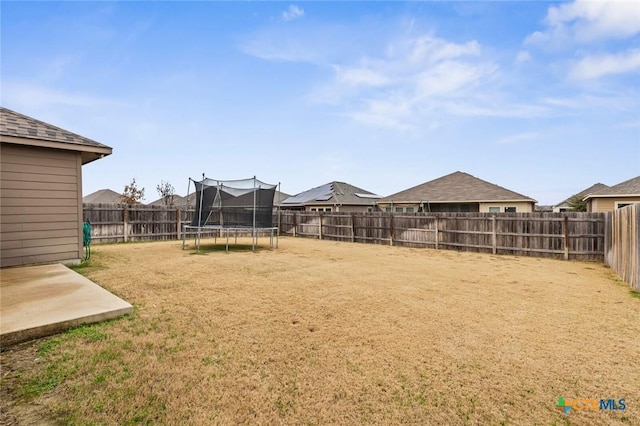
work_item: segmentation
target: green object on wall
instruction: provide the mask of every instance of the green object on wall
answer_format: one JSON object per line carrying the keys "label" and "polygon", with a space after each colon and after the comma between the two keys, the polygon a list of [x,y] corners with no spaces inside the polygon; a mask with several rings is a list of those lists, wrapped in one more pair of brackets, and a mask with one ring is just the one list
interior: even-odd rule
{"label": "green object on wall", "polygon": [[85,248],[85,256],[84,260],[88,260],[90,257],[91,231],[92,233],[90,222],[86,221],[88,222],[84,222],[82,227],[83,233],[83,245]]}

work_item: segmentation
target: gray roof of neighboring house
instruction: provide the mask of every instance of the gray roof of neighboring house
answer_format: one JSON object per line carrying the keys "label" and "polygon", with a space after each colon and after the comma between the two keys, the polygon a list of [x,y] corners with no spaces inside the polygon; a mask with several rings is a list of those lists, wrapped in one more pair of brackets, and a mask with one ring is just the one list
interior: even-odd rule
{"label": "gray roof of neighboring house", "polygon": [[59,142],[98,147],[107,147],[107,146],[93,140],[30,117],[0,106],[0,134],[10,136]]}
{"label": "gray roof of neighboring house", "polygon": [[118,204],[122,203],[122,195],[110,189],[102,189],[85,196],[81,199],[83,203],[98,204]]}
{"label": "gray roof of neighboring house", "polygon": [[596,183],[590,187],[578,193],[573,195],[561,202],[552,207],[558,207],[567,205],[570,200],[575,197],[579,197],[582,199],[588,195],[607,189],[610,186],[600,183]]}
{"label": "gray roof of neighboring house", "polygon": [[[179,196],[181,195],[174,194],[173,197],[173,205],[176,206],[183,206],[185,203],[185,197]],[[162,197],[150,203],[148,203],[148,205],[153,206],[162,206],[167,205],[164,199],[167,197]]]}
{"label": "gray roof of neighboring house", "polygon": [[283,200],[281,204],[284,206],[303,205],[312,205],[323,204],[332,205],[336,204],[341,205],[371,205],[381,197],[371,192],[349,184],[347,183],[334,181],[308,190]]}
{"label": "gray roof of neighboring house", "polygon": [[604,197],[631,196],[640,196],[640,176],[637,176],[621,183],[615,185],[594,193],[588,194],[584,199]]}
{"label": "gray roof of neighboring house", "polygon": [[509,201],[536,202],[536,200],[494,184],[480,179],[463,172],[457,171],[450,174],[382,198],[380,202],[432,202],[478,202]]}
{"label": "gray roof of neighboring house", "polygon": [[275,191],[274,200],[274,205],[278,205],[288,198],[292,196],[291,195],[277,190]]}

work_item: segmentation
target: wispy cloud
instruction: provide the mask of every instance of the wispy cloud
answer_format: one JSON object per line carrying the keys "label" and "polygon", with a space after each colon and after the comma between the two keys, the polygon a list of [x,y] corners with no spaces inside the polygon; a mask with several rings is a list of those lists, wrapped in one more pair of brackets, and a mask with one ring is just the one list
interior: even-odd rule
{"label": "wispy cloud", "polygon": [[520,65],[531,61],[532,60],[532,56],[529,52],[525,50],[520,50],[522,51],[519,51],[515,58],[514,62],[516,65]]}
{"label": "wispy cloud", "polygon": [[[385,48],[374,55],[363,56],[354,61],[344,60],[340,65],[334,65],[335,79],[325,82],[325,87],[318,92],[324,95],[330,93],[330,104],[350,105],[350,109],[344,113],[359,122],[372,125],[407,130],[431,122],[427,117],[443,100],[462,97],[462,93],[477,89],[484,82],[489,82],[497,70],[497,65],[488,60],[482,58],[480,44],[474,40],[463,43],[454,43],[430,34],[413,37],[402,37],[386,43]],[[316,102],[324,102],[323,97],[315,97]]]}
{"label": "wispy cloud", "polygon": [[286,22],[287,22],[304,17],[305,13],[303,9],[295,5],[290,5],[288,9],[286,11],[282,12],[282,19]]}
{"label": "wispy cloud", "polygon": [[624,39],[640,33],[640,9],[636,1],[618,1],[614,0],[602,1],[578,0],[577,1],[549,7],[545,18],[546,30],[534,32],[526,39],[527,43],[557,47],[564,47],[568,44],[579,43],[589,43],[595,40]]}
{"label": "wispy cloud", "polygon": [[572,97],[564,96],[544,97],[540,99],[541,105],[547,105],[559,111],[600,110],[625,112],[632,112],[637,111],[638,105],[638,94],[632,90],[627,94],[612,93],[605,95],[595,95],[586,93],[582,93]]}
{"label": "wispy cloud", "polygon": [[589,80],[599,78],[603,76],[615,74],[623,74],[640,70],[640,49],[631,49],[617,54],[600,54],[588,55],[579,60],[572,68],[570,72],[570,77],[580,80]]}

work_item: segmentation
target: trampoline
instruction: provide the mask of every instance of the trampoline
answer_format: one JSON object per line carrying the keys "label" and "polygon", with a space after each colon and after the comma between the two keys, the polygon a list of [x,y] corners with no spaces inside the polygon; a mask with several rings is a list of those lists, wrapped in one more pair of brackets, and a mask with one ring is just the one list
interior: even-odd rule
{"label": "trampoline", "polygon": [[186,244],[187,234],[193,234],[198,252],[203,233],[212,233],[216,236],[226,237],[226,251],[229,251],[229,238],[233,233],[236,243],[238,234],[250,234],[252,241],[252,250],[255,251],[259,235],[268,235],[271,248],[277,247],[278,239],[278,228],[273,226],[273,201],[277,185],[265,183],[255,177],[247,179],[231,180],[222,180],[207,178],[203,173],[203,178],[199,182],[189,177],[188,195],[193,182],[196,197],[195,211],[190,223],[185,219],[183,227],[183,250]]}

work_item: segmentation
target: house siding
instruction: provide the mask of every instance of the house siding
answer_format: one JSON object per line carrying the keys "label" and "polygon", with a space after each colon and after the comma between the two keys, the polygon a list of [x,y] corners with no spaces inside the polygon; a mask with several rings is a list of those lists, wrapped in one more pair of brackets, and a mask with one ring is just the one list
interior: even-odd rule
{"label": "house siding", "polygon": [[81,153],[77,151],[69,151],[4,143],[0,145],[1,158],[0,163],[0,267],[53,262],[76,262],[82,257],[82,239],[80,234],[82,221],[81,182]]}
{"label": "house siding", "polygon": [[516,212],[521,213],[529,213],[534,211],[534,204],[527,202],[497,202],[493,203],[480,203],[480,212],[490,212],[490,207],[496,207],[500,208],[500,212],[505,212],[505,208],[510,207],[516,207]]}
{"label": "house siding", "polygon": [[[534,212],[534,204],[527,202],[499,202],[489,203],[467,202],[446,203],[432,202],[430,203],[423,203],[423,210],[436,213],[439,212],[489,212],[491,207],[500,207],[500,212],[504,212],[505,207],[516,207],[516,212]],[[415,213],[420,211],[420,204],[414,203],[405,203],[401,202],[392,204],[384,202],[379,204],[380,211],[384,211],[391,206],[392,212],[396,212],[396,208],[402,208],[403,212],[406,212],[407,207],[413,208]],[[461,206],[466,206],[464,210]]]}
{"label": "house siding", "polygon": [[640,202],[640,197],[607,197],[597,198],[596,197],[588,199],[588,212],[606,212],[615,210],[618,203],[635,203]]}

